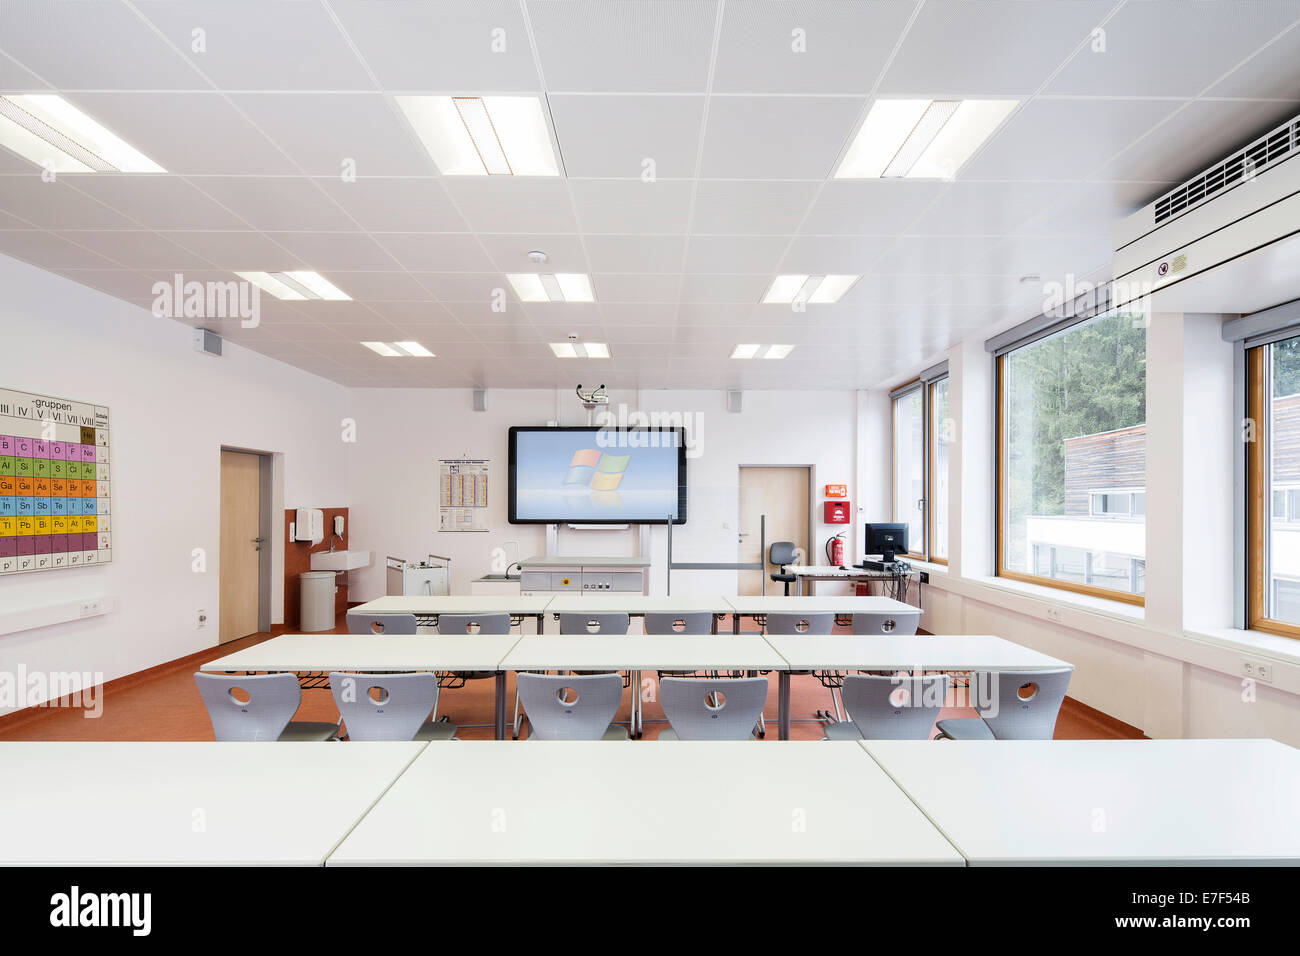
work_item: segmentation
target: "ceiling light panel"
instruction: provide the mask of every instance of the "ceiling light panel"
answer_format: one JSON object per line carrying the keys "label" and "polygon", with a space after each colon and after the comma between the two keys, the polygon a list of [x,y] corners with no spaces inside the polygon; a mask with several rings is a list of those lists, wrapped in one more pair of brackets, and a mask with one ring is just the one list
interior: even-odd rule
{"label": "ceiling light panel", "polygon": [[765,304],[788,304],[796,302],[815,304],[828,304],[836,302],[861,279],[859,275],[777,275],[761,301]]}
{"label": "ceiling light panel", "polygon": [[507,274],[507,278],[521,302],[595,302],[595,297],[590,277],[586,274]]}
{"label": "ceiling light panel", "polygon": [[558,176],[559,170],[541,102],[537,97],[517,96],[464,97],[409,95],[394,98],[442,174],[447,176],[486,175]]}
{"label": "ceiling light panel", "polygon": [[581,343],[565,342],[548,344],[556,358],[576,358],[607,359],[611,357],[610,347],[605,343],[585,342]]}
{"label": "ceiling light panel", "polygon": [[250,271],[234,273],[280,300],[312,300],[351,301],[351,297],[314,271],[294,271],[273,273]]}
{"label": "ceiling light panel", "polygon": [[391,342],[369,341],[362,341],[360,344],[384,357],[436,357],[435,354],[416,341]]}
{"label": "ceiling light panel", "polygon": [[788,344],[774,344],[770,345],[752,344],[742,344],[736,346],[731,355],[731,359],[754,359],[777,360],[786,358],[793,350],[795,346]]}
{"label": "ceiling light panel", "polygon": [[951,179],[980,146],[990,137],[1018,104],[1018,100],[876,100],[836,171],[833,178],[918,178]]}
{"label": "ceiling light panel", "polygon": [[60,96],[53,94],[0,94],[0,144],[33,162],[60,172],[144,172],[161,173],[165,170]]}

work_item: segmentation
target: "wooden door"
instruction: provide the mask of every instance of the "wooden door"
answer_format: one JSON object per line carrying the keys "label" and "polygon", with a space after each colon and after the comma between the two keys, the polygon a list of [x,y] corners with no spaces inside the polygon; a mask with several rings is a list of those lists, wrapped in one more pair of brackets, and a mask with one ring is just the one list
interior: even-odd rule
{"label": "wooden door", "polygon": [[221,455],[220,498],[220,582],[219,643],[225,643],[258,632],[260,595],[260,547],[266,543],[260,541],[260,455],[222,450]]}
{"label": "wooden door", "polygon": [[[808,467],[775,467],[741,466],[739,483],[739,560],[744,563],[764,561],[766,571],[739,571],[739,593],[743,595],[761,594],[764,578],[780,569],[768,562],[768,554],[759,555],[760,541],[760,516],[766,515],[766,541],[768,550],[774,541],[792,541],[803,553],[802,563],[816,563],[815,556],[810,557],[809,546],[810,473]],[[768,579],[768,593],[783,593],[784,587]]]}

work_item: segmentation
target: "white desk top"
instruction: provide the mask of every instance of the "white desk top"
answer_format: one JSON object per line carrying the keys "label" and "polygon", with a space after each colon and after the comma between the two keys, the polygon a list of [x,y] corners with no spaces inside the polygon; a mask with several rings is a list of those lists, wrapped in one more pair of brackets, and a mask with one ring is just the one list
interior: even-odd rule
{"label": "white desk top", "polygon": [[777,613],[823,613],[850,614],[856,611],[865,613],[920,614],[920,608],[885,597],[875,596],[784,596],[778,595],[756,596],[743,596],[729,595],[724,598],[736,612],[747,615]]}
{"label": "white desk top", "polygon": [[394,595],[381,597],[352,608],[349,612],[376,613],[412,613],[418,615],[498,613],[508,613],[516,615],[535,615],[543,613],[552,597],[548,595],[534,596],[524,596],[513,594],[493,594],[489,595],[434,596]]}
{"label": "white desk top", "polygon": [[683,613],[704,612],[719,614],[729,614],[733,608],[723,596],[686,596],[682,597],[648,596],[633,593],[623,594],[613,592],[587,593],[562,593],[553,597],[547,608],[547,614],[574,612],[624,612],[636,615],[642,615],[647,612]]}
{"label": "white desk top", "polygon": [[534,556],[520,562],[521,566],[525,569],[535,568],[544,569],[571,568],[577,567],[594,568],[606,567],[615,568],[645,568],[650,566],[652,560],[643,556],[604,556],[582,555],[558,555],[554,556]]}
{"label": "white desk top", "polygon": [[[640,863],[940,863],[961,866],[961,857],[903,794],[854,743],[770,742],[533,742],[507,743],[463,741],[421,756],[329,858],[328,865],[386,863],[428,864],[499,863],[554,864],[619,862]],[[473,782],[473,786],[451,786],[457,780]]]}
{"label": "white desk top", "polygon": [[891,578],[896,576],[892,573],[849,566],[842,568],[830,565],[824,566],[820,565],[808,566],[788,565],[784,567],[787,573],[802,577],[853,578],[859,577],[866,578]]}
{"label": "white desk top", "polygon": [[788,668],[782,658],[760,635],[681,635],[659,636],[635,635],[525,635],[502,662],[502,669],[516,671],[565,669],[585,670],[783,670]]}
{"label": "white desk top", "polygon": [[0,864],[100,865],[105,864],[283,864],[318,865],[426,744],[415,743],[0,742]]}
{"label": "white desk top", "polygon": [[520,639],[519,634],[458,636],[356,635],[317,634],[299,635],[286,634],[203,664],[200,669],[205,672],[250,671],[282,672],[373,671],[495,670],[503,657]]}
{"label": "white desk top", "polygon": [[1300,751],[1271,740],[1222,739],[1214,740],[1089,740],[932,742],[910,741],[866,741],[863,745],[974,865],[1058,863],[1207,864],[1300,864]]}
{"label": "white desk top", "polygon": [[794,670],[823,669],[876,670],[896,669],[981,671],[1046,670],[1068,667],[1068,663],[998,637],[987,635],[769,635],[767,639]]}

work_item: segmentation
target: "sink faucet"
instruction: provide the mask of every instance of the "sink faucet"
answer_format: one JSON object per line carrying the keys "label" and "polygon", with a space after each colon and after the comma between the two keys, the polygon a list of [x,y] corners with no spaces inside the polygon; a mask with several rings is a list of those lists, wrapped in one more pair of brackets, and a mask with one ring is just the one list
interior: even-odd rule
{"label": "sink faucet", "polygon": [[336,533],[332,533],[330,542],[329,551],[331,554],[335,552],[335,539],[342,541],[341,537]]}

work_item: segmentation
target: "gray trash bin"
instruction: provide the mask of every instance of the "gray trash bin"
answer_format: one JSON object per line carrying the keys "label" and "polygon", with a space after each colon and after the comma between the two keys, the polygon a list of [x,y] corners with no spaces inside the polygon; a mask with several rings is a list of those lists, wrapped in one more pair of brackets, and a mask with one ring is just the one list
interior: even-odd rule
{"label": "gray trash bin", "polygon": [[301,603],[300,608],[300,627],[302,632],[316,632],[332,630],[335,626],[335,571],[311,571],[300,574]]}

